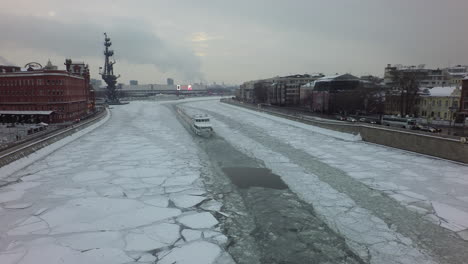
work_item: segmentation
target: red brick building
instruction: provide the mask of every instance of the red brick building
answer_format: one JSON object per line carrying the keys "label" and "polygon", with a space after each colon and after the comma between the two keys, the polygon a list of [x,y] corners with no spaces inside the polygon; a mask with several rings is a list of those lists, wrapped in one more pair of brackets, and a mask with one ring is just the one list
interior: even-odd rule
{"label": "red brick building", "polygon": [[467,121],[468,117],[468,76],[466,76],[462,81],[462,88],[461,92],[459,108],[455,118],[455,123],[464,123]]}
{"label": "red brick building", "polygon": [[460,103],[460,112],[463,112],[467,114],[468,116],[468,76],[466,76],[462,81],[462,87]]}
{"label": "red brick building", "polygon": [[74,63],[70,60],[66,60],[66,66],[67,70],[58,70],[49,63],[48,66],[40,69],[34,69],[30,68],[26,71],[0,71],[0,114],[3,122],[7,119],[11,120],[12,117],[23,121],[59,123],[69,121],[74,121],[83,117],[93,110],[94,106],[94,94],[91,88],[89,70],[87,66],[83,63]]}

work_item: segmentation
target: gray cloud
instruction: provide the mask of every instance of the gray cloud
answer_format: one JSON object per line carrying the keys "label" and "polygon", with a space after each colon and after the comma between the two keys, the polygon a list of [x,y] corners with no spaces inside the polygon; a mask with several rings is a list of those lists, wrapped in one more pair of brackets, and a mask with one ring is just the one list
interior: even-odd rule
{"label": "gray cloud", "polygon": [[[151,26],[144,21],[136,19],[129,20],[121,18],[111,19],[110,26],[88,23],[64,23],[40,17],[33,17],[2,15],[0,19],[0,30],[4,37],[0,38],[0,49],[7,50],[11,48],[31,48],[35,50],[52,52],[65,57],[103,57],[103,32],[107,32],[112,40],[117,60],[124,60],[132,64],[152,64],[162,72],[171,71],[176,71],[188,79],[202,79],[200,60],[191,49],[164,41],[151,31]],[[116,69],[118,73],[118,64]]]}

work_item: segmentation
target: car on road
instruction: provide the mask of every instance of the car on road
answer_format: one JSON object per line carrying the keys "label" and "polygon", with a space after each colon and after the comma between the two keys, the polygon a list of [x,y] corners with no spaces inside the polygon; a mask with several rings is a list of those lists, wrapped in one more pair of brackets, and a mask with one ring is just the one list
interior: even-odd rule
{"label": "car on road", "polygon": [[346,121],[351,122],[358,122],[356,121],[358,120],[353,117],[348,117],[347,116]]}
{"label": "car on road", "polygon": [[360,122],[373,124],[377,124],[377,120],[375,119],[368,118],[364,117],[362,117],[357,120]]}
{"label": "car on road", "polygon": [[427,126],[419,124],[414,127],[414,130],[417,130],[425,132],[437,133],[443,131],[439,128],[435,128],[430,126]]}
{"label": "car on road", "polygon": [[341,121],[345,121],[346,119],[344,116],[338,115],[337,114],[336,119]]}

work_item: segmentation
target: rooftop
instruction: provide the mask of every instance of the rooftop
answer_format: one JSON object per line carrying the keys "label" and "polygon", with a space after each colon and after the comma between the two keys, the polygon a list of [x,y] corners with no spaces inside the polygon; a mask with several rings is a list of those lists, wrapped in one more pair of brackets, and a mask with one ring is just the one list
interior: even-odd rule
{"label": "rooftop", "polygon": [[335,80],[338,81],[344,81],[355,80],[359,80],[359,78],[350,74],[337,74],[335,75],[325,76],[316,80],[316,82],[320,82],[331,81]]}
{"label": "rooftop", "polygon": [[457,88],[453,86],[447,86],[443,87],[434,87],[430,89],[428,89],[426,90],[430,93],[427,95],[432,96],[437,96],[442,97],[447,96],[451,96]]}

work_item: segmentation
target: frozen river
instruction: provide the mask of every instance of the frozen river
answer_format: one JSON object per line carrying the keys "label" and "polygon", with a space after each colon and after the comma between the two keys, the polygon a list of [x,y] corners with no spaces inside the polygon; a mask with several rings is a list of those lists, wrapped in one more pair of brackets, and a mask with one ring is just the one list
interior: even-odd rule
{"label": "frozen river", "polygon": [[[225,104],[212,98],[162,102],[135,102],[112,109],[112,116],[99,127],[30,165],[7,176],[14,166],[0,169],[0,176],[21,180],[0,189],[0,263],[235,263],[375,263],[464,263],[468,257],[468,166],[362,142],[358,137],[322,129]],[[216,134],[210,139],[195,137],[180,123],[173,110],[174,103],[190,111],[210,114]]]}

